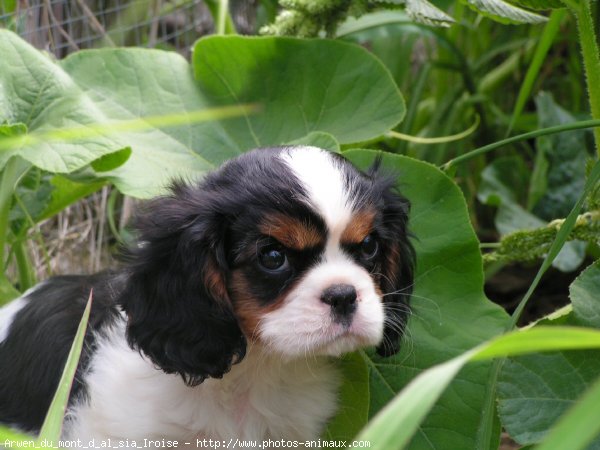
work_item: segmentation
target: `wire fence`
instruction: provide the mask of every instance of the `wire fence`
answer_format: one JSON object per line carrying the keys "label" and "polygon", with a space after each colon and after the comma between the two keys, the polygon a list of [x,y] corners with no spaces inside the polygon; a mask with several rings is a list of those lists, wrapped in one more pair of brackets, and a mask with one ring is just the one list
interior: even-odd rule
{"label": "wire fence", "polygon": [[[14,31],[36,48],[45,50],[60,58],[81,49],[111,46],[128,46],[155,47],[176,50],[187,56],[192,45],[196,39],[213,31],[214,25],[210,12],[202,0],[0,0],[0,26]],[[256,2],[250,0],[231,2],[234,19],[240,32],[246,34],[252,32],[253,25],[248,19]]]}

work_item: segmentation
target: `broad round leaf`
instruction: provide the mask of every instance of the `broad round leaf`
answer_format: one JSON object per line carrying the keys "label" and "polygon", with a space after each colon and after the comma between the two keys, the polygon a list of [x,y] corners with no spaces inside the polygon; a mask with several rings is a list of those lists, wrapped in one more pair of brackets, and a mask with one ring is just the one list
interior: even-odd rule
{"label": "broad round leaf", "polygon": [[[384,359],[370,353],[371,416],[378,411],[412,379],[425,369],[454,357],[503,331],[507,318],[505,312],[486,298],[483,292],[483,272],[478,240],[469,221],[466,204],[459,188],[444,174],[432,165],[398,155],[383,154],[383,167],[399,171],[399,188],[411,200],[410,229],[415,236],[413,241],[417,252],[417,268],[412,305],[413,311],[401,353],[395,357]],[[489,362],[479,362],[462,369],[422,425],[412,441],[410,449],[475,449],[475,432],[478,428],[489,368]],[[361,167],[366,168],[376,156],[376,152],[359,150],[345,152],[344,155]]]}
{"label": "broad round leaf", "polygon": [[361,47],[338,41],[264,37],[260,38],[211,36],[200,40],[195,46],[193,59],[194,71],[204,90],[216,104],[261,103],[262,113],[224,122],[223,126],[241,149],[284,143],[298,139],[312,132],[319,131],[331,134],[342,144],[357,142],[375,138],[399,123],[405,111],[403,98],[383,64]]}
{"label": "broad round leaf", "polygon": [[[172,178],[196,179],[228,159],[254,147],[279,145],[293,141],[318,142],[337,150],[338,144],[370,139],[380,136],[396,125],[404,115],[404,102],[387,69],[373,56],[358,46],[334,41],[279,38],[208,37],[199,41],[195,48],[193,67],[177,53],[143,49],[107,49],[80,51],[57,63],[9,32],[0,30],[0,55],[12,70],[0,71],[0,122],[26,126],[25,142],[13,139],[14,148],[0,152],[0,167],[12,154],[18,154],[40,168],[53,172],[71,172],[86,166],[104,155],[129,147],[132,152],[125,164],[111,171],[102,163],[97,176],[113,181],[122,192],[139,197],[148,197],[161,193]],[[262,112],[237,119],[225,119],[236,113],[249,114],[248,110],[214,109],[219,106],[235,107],[249,103],[259,104]]]}

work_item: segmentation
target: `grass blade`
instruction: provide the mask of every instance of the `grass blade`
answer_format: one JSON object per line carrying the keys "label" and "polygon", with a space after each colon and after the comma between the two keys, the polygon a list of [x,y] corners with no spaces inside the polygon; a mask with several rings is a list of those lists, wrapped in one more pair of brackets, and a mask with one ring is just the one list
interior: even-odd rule
{"label": "grass blade", "polygon": [[[541,327],[511,332],[493,339],[446,362],[429,368],[414,379],[382,410],[358,436],[356,440],[367,440],[371,442],[371,449],[398,450],[405,448],[427,414],[457,373],[467,362],[516,355],[541,351],[600,348],[600,330],[574,327]],[[595,418],[597,422],[597,415],[590,415]]]}
{"label": "grass blade", "polygon": [[548,22],[545,26],[522,85],[520,88],[506,136],[509,136],[531,93],[535,81],[540,71],[547,54],[560,28],[561,23],[568,13],[565,9],[553,11]]}
{"label": "grass blade", "polygon": [[450,160],[441,166],[440,168],[446,172],[457,164],[474,158],[478,156],[515,142],[518,142],[542,136],[549,135],[574,130],[589,128],[600,128],[600,119],[596,120],[590,120],[580,121],[563,125],[545,128],[507,138],[478,148]]}
{"label": "grass blade", "polygon": [[7,427],[0,426],[0,449],[4,445],[9,447],[8,442],[15,447],[18,447],[17,443],[30,442],[34,439],[32,437],[15,431]]}
{"label": "grass blade", "polygon": [[93,292],[90,292],[89,298],[81,320],[73,343],[70,351],[57,389],[37,440],[41,441],[57,443],[61,435],[63,421],[73,381],[79,361],[84,341],[84,338],[88,323],[91,309]]}

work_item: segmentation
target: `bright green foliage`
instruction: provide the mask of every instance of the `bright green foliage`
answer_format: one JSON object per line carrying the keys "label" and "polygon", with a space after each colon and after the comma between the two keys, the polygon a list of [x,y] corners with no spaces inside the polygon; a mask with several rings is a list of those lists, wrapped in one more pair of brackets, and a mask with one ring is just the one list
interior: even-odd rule
{"label": "bright green foliage", "polygon": [[339,394],[339,412],[330,422],[327,428],[323,434],[323,439],[336,440],[348,440],[354,438],[367,423],[369,418],[369,400],[370,396],[368,367],[361,352],[356,352],[342,357],[337,363],[343,378],[343,382]]}
{"label": "bright green foliage", "polygon": [[[0,165],[5,167],[0,192],[0,247],[23,244],[30,226],[111,181],[122,191],[143,198],[162,192],[169,177],[197,178],[227,159],[253,147],[294,143],[315,145],[338,152],[368,140],[369,146],[417,155],[440,164],[471,149],[473,143],[417,149],[383,138],[405,116],[405,105],[394,80],[411,94],[406,122],[396,131],[446,136],[475,110],[482,120],[478,156],[494,147],[493,131],[508,124],[505,115],[513,106],[499,103],[494,89],[502,80],[519,78],[520,52],[526,55],[536,38],[536,29],[520,41],[502,43],[489,21],[476,21],[464,40],[454,39],[469,27],[454,27],[445,34],[412,24],[409,20],[443,26],[453,19],[425,0],[378,2],[363,0],[284,0],[284,11],[270,32],[301,36],[342,31],[380,56],[395,78],[373,54],[358,46],[333,41],[274,38],[212,37],[196,43],[192,64],[172,53],[135,49],[109,49],[79,52],[60,62],[53,61],[9,33],[0,31],[0,53],[16,70],[0,70]],[[479,440],[497,441],[500,426],[494,412],[496,382],[487,360],[464,366],[469,359],[495,357],[540,350],[598,347],[598,332],[554,327],[507,335],[478,350],[469,350],[507,329],[507,315],[484,296],[480,251],[461,190],[447,176],[429,164],[386,153],[383,165],[400,172],[400,187],[413,203],[410,224],[418,256],[413,311],[401,354],[385,360],[364,352],[349,355],[340,363],[344,376],[340,411],[326,431],[325,438],[350,439],[372,418],[372,422],[361,437],[371,439],[376,448],[471,449],[481,444]],[[584,132],[538,140],[531,180],[527,183],[532,161],[526,157],[528,144],[513,148],[509,155],[491,162],[480,157],[458,175],[471,203],[479,186],[479,199],[497,207],[496,227],[503,232],[546,224],[547,220],[565,215],[581,196],[585,150]],[[556,420],[599,376],[597,349],[508,359],[501,374],[499,404],[504,426],[521,442],[539,442]],[[560,323],[598,327],[598,265],[590,267],[572,287],[573,314],[560,318]],[[536,9],[560,7],[556,0],[464,0],[470,8],[502,22],[539,21],[544,18],[514,6]],[[544,241],[533,241],[536,252],[552,254],[539,272],[540,277],[566,238],[581,207],[580,202],[569,218],[540,231]],[[570,122],[574,118],[546,96],[537,100],[540,127]],[[372,151],[352,150],[344,154],[363,168],[376,156]],[[577,267],[585,253],[568,248],[557,259]],[[4,273],[0,278],[0,300],[18,294]],[[560,437],[577,449],[597,431],[588,424],[587,436]],[[536,126],[526,114],[513,125],[521,132]],[[548,73],[557,68],[543,64],[546,47],[535,65],[535,72]],[[521,107],[536,86],[532,78],[520,99]],[[514,323],[539,280],[537,276],[514,318]],[[512,242],[520,252],[530,235],[526,233]],[[597,223],[596,212],[579,216],[584,222]],[[385,415],[373,417],[400,391]],[[405,10],[365,14],[379,7]],[[585,8],[577,7],[578,18],[588,19]],[[457,5],[462,24],[470,17]],[[348,16],[362,18],[338,27]],[[599,230],[587,227],[592,242]],[[587,205],[599,205],[595,194]],[[569,1],[572,7],[589,3]],[[428,59],[422,65],[414,56]],[[528,395],[537,400],[528,406]]]}
{"label": "bright green foliage", "polygon": [[[138,49],[109,49],[76,53],[58,65],[10,33],[1,32],[0,46],[13,64],[15,71],[2,71],[3,86],[16,86],[13,90],[0,90],[0,118],[13,124],[22,123],[28,127],[24,142],[12,140],[12,149],[1,153],[0,162],[17,153],[39,168],[52,172],[72,172],[94,162],[84,173],[90,178],[109,179],[123,192],[140,197],[156,196],[173,177],[196,178],[225,160],[249,148],[298,140],[314,132],[326,132],[344,142],[353,142],[378,136],[399,122],[404,114],[404,102],[384,67],[364,50],[344,43],[321,41],[306,43],[291,39],[207,38],[196,45],[194,68],[201,85],[194,80],[188,63],[176,53]],[[143,118],[179,113],[185,120],[185,114],[224,104],[252,103],[261,101],[262,112],[248,118],[217,122],[185,123],[172,126],[161,126]],[[106,126],[95,133],[81,127],[89,124]],[[99,157],[128,147],[132,148],[109,159]],[[129,128],[117,125],[119,121],[139,120]],[[356,111],[353,121],[343,118],[343,111]],[[329,138],[324,147],[336,147],[335,140]],[[306,99],[305,92],[319,93]],[[338,67],[328,63],[333,60],[340,61]],[[227,97],[214,99],[224,91]],[[263,61],[257,67],[255,59]]]}
{"label": "bright green foliage", "polygon": [[[541,442],[558,418],[593,384],[600,374],[600,351],[587,350],[576,352],[561,352],[523,356],[509,359],[504,364],[498,386],[498,409],[503,425],[514,439],[523,445]],[[600,291],[600,265],[596,263],[585,270],[571,287],[571,299],[573,306],[573,313],[566,319],[566,323],[600,328],[600,303],[597,296]],[[600,449],[600,438],[596,438],[590,449]],[[565,323],[565,319],[561,319],[561,324]]]}
{"label": "bright green foliage", "polygon": [[[0,247],[19,244],[33,225],[110,181],[123,193],[144,198],[162,193],[172,178],[197,179],[226,160],[252,148],[293,142],[317,145],[339,152],[340,144],[372,139],[388,131],[400,122],[405,111],[403,98],[384,66],[365,50],[342,42],[267,38],[215,37],[202,40],[195,46],[193,66],[176,53],[141,49],[107,49],[77,52],[58,64],[10,32],[0,30],[0,52],[12,68],[0,72],[0,164],[5,166],[0,212]],[[3,276],[0,280],[0,301],[15,297],[18,293]],[[32,170],[34,184],[26,183],[16,191],[13,186],[27,170]],[[245,114],[242,119],[230,119],[234,114]],[[25,279],[26,267],[22,264],[19,270]]]}
{"label": "bright green foliage", "polygon": [[[413,379],[400,394],[381,411],[360,434],[356,439],[370,441],[372,450],[403,450],[411,436],[424,430],[418,426],[444,390],[460,370],[469,362],[557,349],[571,350],[600,348],[600,331],[576,327],[538,327],[529,330],[512,332],[495,338],[463,353],[450,360],[430,368]],[[423,448],[445,449],[464,448],[467,447],[453,447],[442,442],[441,446],[429,445]],[[589,438],[587,434],[580,439],[578,435],[571,435],[571,440],[575,446]],[[597,389],[592,393],[595,400],[599,395]]]}
{"label": "bright green foliage", "polygon": [[260,102],[262,111],[257,114],[230,120],[221,124],[232,142],[227,144],[238,151],[256,147],[296,141],[313,132],[325,132],[335,137],[339,143],[346,144],[375,138],[399,123],[405,114],[404,100],[384,66],[364,49],[338,41],[309,40],[305,41],[288,38],[235,38],[209,37],[199,41],[194,50],[193,63],[195,76],[200,82],[204,93],[218,106],[235,104]]}
{"label": "bright green foliage", "polygon": [[62,127],[83,126],[107,121],[107,116],[97,106],[92,103],[84,91],[53,61],[42,53],[27,44],[11,32],[0,30],[0,53],[3,59],[3,67],[10,67],[10,70],[0,70],[0,123],[19,128],[19,134],[10,141],[18,144],[7,150],[0,137],[0,168],[4,167],[10,157],[16,155],[45,170],[64,173],[79,169],[101,156],[118,150],[127,146],[109,137],[99,135],[91,139],[74,139],[67,141],[49,142],[41,139],[36,142],[28,142],[24,131],[44,133]]}
{"label": "bright green foliage", "polygon": [[[459,189],[448,177],[431,165],[398,155],[383,154],[383,166],[399,172],[402,191],[412,202],[410,228],[413,233],[417,256],[417,268],[412,305],[413,310],[403,348],[399,355],[385,359],[369,354],[369,364],[371,383],[371,417],[388,402],[412,379],[428,367],[451,358],[502,332],[507,323],[507,316],[501,308],[489,302],[483,293],[483,278],[481,258],[476,237],[470,224],[464,199]],[[411,449],[432,448],[465,449],[474,448],[474,431],[478,427],[489,363],[478,363],[461,371],[429,415],[411,444]],[[375,156],[374,152],[354,150],[343,154],[361,167],[366,168]]]}

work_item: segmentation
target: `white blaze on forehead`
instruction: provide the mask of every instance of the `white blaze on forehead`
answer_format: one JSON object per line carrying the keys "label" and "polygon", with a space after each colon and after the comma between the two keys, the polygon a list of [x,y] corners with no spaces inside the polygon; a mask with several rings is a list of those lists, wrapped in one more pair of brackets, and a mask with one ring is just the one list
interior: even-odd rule
{"label": "white blaze on forehead", "polygon": [[336,242],[350,220],[352,213],[352,202],[348,195],[348,190],[345,185],[343,171],[339,165],[327,151],[314,147],[293,147],[281,153],[281,157],[299,180],[305,189],[308,196],[305,200],[313,209],[323,217],[333,239]]}

